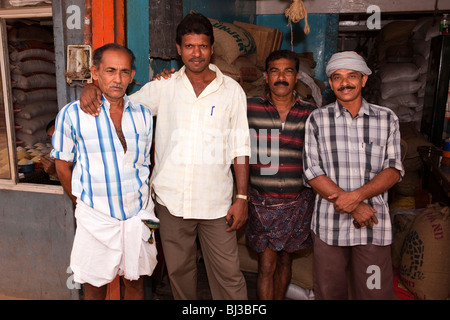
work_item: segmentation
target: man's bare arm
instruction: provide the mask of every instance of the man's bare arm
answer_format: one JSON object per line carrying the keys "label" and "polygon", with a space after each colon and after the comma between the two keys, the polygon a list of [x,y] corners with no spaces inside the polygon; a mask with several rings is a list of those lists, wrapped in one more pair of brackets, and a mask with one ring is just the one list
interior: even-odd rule
{"label": "man's bare arm", "polygon": [[399,181],[400,175],[399,171],[394,168],[387,168],[376,175],[371,181],[357,189],[349,192],[337,192],[331,195],[328,199],[334,201],[335,208],[339,212],[352,212],[358,204],[365,200],[381,194],[385,192],[393,186]]}
{"label": "man's bare arm", "polygon": [[[239,157],[235,158],[233,166],[236,180],[237,194],[248,195],[249,169],[249,157],[247,156],[245,157]],[[238,197],[229,210],[226,217],[227,222],[232,221],[229,219],[233,218],[233,222],[231,226],[226,230],[229,231],[236,230],[242,227],[245,223],[248,217],[248,201],[239,198]]]}
{"label": "man's bare arm", "polygon": [[100,110],[100,106],[102,102],[102,94],[99,88],[94,84],[87,84],[83,89],[81,93],[80,100],[80,107],[84,112],[93,116],[98,116]]}
{"label": "man's bare arm", "polygon": [[[322,198],[326,199],[334,204],[334,199],[330,199],[331,194],[332,195],[345,193],[345,191],[335,184],[330,178],[325,175],[321,175],[307,182],[311,185],[311,186]],[[378,223],[376,216],[375,217],[376,210],[366,203],[360,202],[355,207],[352,211],[340,212],[342,213],[351,214],[352,216],[360,226],[371,226]]]}
{"label": "man's bare arm", "polygon": [[69,162],[57,159],[55,161],[56,170],[60,181],[62,186],[65,191],[69,196],[74,204],[76,205],[76,197],[73,196],[71,189],[72,174],[73,162]]}

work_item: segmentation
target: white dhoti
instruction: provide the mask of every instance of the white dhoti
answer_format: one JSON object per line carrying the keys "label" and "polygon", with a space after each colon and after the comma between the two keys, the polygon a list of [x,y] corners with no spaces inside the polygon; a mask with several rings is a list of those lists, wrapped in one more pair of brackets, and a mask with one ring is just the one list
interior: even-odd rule
{"label": "white dhoti", "polygon": [[118,275],[123,276],[129,280],[136,280],[142,275],[151,275],[157,263],[157,251],[155,241],[149,244],[148,239],[152,236],[150,229],[141,220],[159,221],[154,214],[154,207],[151,199],[148,208],[141,211],[135,216],[126,220],[118,220],[94,209],[78,200],[75,212],[77,227],[71,257],[70,266],[74,274],[74,281],[78,283],[87,283],[99,287],[109,283]]}

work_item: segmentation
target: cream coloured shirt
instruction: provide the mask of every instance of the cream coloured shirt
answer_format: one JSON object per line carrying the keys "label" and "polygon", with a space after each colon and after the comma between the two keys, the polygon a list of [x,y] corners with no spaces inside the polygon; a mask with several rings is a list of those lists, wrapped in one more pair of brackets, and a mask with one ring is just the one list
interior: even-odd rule
{"label": "cream coloured shirt", "polygon": [[141,90],[130,96],[132,100],[147,106],[156,117],[155,142],[155,166],[150,180],[158,202],[164,205],[175,216],[187,219],[213,219],[224,217],[231,205],[233,186],[231,167],[234,158],[242,156],[250,156],[250,145],[246,97],[245,93],[237,82],[222,74],[215,65],[210,64],[209,68],[216,73],[216,77],[204,90],[201,94],[197,97],[183,67],[170,78],[147,83]]}

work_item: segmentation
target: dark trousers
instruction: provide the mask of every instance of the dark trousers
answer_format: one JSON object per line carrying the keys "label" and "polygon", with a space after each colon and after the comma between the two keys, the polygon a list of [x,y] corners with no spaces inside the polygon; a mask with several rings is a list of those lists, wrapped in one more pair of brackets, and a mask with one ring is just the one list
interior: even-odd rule
{"label": "dark trousers", "polygon": [[393,285],[393,276],[391,258],[391,246],[385,246],[368,245],[348,246],[332,246],[327,244],[321,240],[313,233],[314,247],[314,287],[315,299],[320,300],[343,300],[349,298],[349,288],[348,284],[351,283],[352,294],[354,299],[361,300],[390,300],[394,298]]}

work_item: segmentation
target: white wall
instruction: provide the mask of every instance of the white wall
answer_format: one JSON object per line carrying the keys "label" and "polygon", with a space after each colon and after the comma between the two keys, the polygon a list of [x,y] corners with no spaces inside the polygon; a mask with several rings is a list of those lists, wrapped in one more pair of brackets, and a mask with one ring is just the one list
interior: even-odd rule
{"label": "white wall", "polygon": [[[431,0],[302,0],[309,14],[310,13],[366,13],[367,8],[371,5],[378,5],[382,12],[416,11],[434,11],[435,1]],[[256,14],[283,14],[286,9],[290,6],[292,0],[256,0]],[[439,0],[438,6],[438,10],[446,10],[450,12],[450,0]]]}

